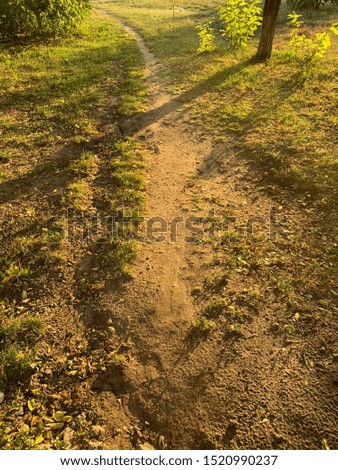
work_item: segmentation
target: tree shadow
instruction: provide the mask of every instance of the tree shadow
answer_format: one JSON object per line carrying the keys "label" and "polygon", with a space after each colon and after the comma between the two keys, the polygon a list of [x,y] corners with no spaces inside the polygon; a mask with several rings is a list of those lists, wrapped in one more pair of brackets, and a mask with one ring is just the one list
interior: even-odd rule
{"label": "tree shadow", "polygon": [[[246,138],[252,130],[260,126],[264,127],[268,121],[272,121],[278,110],[299,88],[296,73],[292,76],[282,79],[271,92],[262,96],[251,111],[242,118],[236,115],[230,118],[226,132],[229,137],[229,144],[215,143],[209,155],[203,161],[198,170],[198,176],[203,179],[213,178],[218,174],[224,173],[226,179],[227,166],[231,161],[242,162],[248,167],[250,177],[261,190],[265,187],[265,192],[270,196],[274,195],[278,197],[276,190],[272,189],[273,185],[278,186],[283,193],[283,197],[288,197],[292,199],[296,197],[307,195],[308,201],[315,203],[318,211],[333,215],[338,194],[334,182],[336,172],[333,164],[325,161],[321,166],[323,172],[328,174],[326,188],[331,187],[330,194],[324,194],[318,180],[312,174],[311,178],[295,167],[295,158],[298,164],[301,160],[302,155],[297,155],[292,147],[292,136],[285,136],[269,147],[261,145],[261,141],[257,143],[246,142]],[[327,201],[319,203],[318,208],[316,204],[323,195],[327,196]],[[232,130],[233,126],[238,126],[240,130]],[[235,107],[237,101],[232,102]]]}
{"label": "tree shadow", "polygon": [[[140,131],[152,124],[179,110],[183,106],[191,103],[196,99],[213,90],[231,76],[240,72],[255,62],[251,59],[248,60],[224,69],[216,73],[204,81],[171,99],[167,102],[147,112],[141,112],[124,121],[124,127],[126,132],[131,135]],[[175,116],[175,120],[179,120],[187,111],[182,110],[181,112]]]}

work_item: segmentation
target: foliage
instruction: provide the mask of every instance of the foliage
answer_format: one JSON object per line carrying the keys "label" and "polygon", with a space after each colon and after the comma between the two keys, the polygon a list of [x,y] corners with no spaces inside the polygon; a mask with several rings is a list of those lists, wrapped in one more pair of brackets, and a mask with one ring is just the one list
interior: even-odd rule
{"label": "foliage", "polygon": [[338,35],[338,23],[332,24],[327,30],[317,33],[314,38],[307,37],[304,33],[300,33],[299,31],[303,23],[301,20],[302,15],[293,12],[288,15],[289,24],[292,28],[289,38],[288,50],[290,57],[297,59],[300,65],[300,77],[303,82],[310,75],[313,70],[314,65],[316,61],[323,58],[331,45],[331,34],[335,34]]}
{"label": "foliage", "polygon": [[24,279],[28,277],[31,273],[29,268],[23,268],[20,263],[17,264],[13,261],[5,271],[5,273],[0,273],[0,275],[4,283],[12,283],[17,282]]}
{"label": "foliage", "polygon": [[197,52],[200,53],[207,52],[211,52],[215,50],[215,46],[214,41],[215,40],[214,31],[211,25],[211,22],[212,21],[208,20],[203,23],[197,25],[196,27],[198,34],[200,42],[199,48],[198,48]]}
{"label": "foliage", "polygon": [[222,35],[228,39],[232,47],[237,49],[246,46],[249,40],[255,33],[258,27],[262,22],[262,11],[259,0],[252,0],[248,2],[244,0],[226,0],[225,4],[219,8],[219,15],[224,27],[221,31]]}
{"label": "foliage", "polygon": [[204,316],[201,316],[201,317],[197,319],[193,322],[193,326],[195,329],[205,333],[208,332],[216,327],[216,323],[213,321],[208,319]]}
{"label": "foliage", "polygon": [[56,34],[74,30],[84,17],[90,8],[89,0],[0,0],[0,39],[9,39],[21,34]]}
{"label": "foliage", "polygon": [[299,9],[313,9],[317,10],[319,9],[321,5],[327,4],[331,4],[338,5],[338,0],[288,0],[287,2],[292,8]]}

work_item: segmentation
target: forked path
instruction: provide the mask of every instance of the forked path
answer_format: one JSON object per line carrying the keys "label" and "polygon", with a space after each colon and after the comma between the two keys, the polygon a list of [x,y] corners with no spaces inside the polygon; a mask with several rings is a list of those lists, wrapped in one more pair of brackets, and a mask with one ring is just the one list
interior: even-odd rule
{"label": "forked path", "polygon": [[[273,329],[283,312],[283,307],[274,297],[273,290],[266,289],[265,304],[242,330],[238,338],[217,327],[209,336],[192,328],[193,321],[201,314],[203,299],[196,300],[191,291],[201,282],[212,256],[211,244],[191,243],[191,231],[185,223],[190,216],[196,215],[189,190],[190,177],[199,175],[205,196],[220,199],[231,208],[240,221],[252,216],[266,218],[274,201],[258,191],[247,167],[224,148],[214,147],[211,140],[202,140],[188,131],[184,118],[184,102],[162,90],[159,73],[160,65],[136,32],[124,24],[125,30],[136,38],[144,59],[149,97],[148,109],[124,123],[125,132],[143,143],[148,150],[146,191],[147,209],[145,216],[144,242],[133,268],[134,277],[126,286],[124,291],[107,293],[104,303],[118,332],[124,339],[121,350],[129,359],[119,372],[113,369],[110,375],[110,388],[117,397],[126,413],[138,419],[141,425],[149,426],[149,436],[154,446],[179,449],[214,448],[319,448],[323,431],[329,436],[334,426],[334,404],[326,405],[329,396],[325,387],[319,388],[315,372],[304,359],[304,353],[293,342],[285,343],[283,336],[274,334]],[[255,274],[242,277],[222,295],[230,295],[250,290],[265,289],[264,280]]]}

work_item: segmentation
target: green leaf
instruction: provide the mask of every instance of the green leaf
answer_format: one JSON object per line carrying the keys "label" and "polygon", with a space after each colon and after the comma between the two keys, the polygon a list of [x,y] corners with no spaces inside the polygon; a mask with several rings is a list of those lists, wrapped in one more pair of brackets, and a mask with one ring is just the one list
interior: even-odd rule
{"label": "green leaf", "polygon": [[31,412],[35,410],[36,408],[36,403],[34,398],[30,398],[27,403],[28,407],[28,408]]}
{"label": "green leaf", "polygon": [[64,411],[56,411],[53,415],[54,420],[57,421],[61,421],[66,414],[66,412]]}
{"label": "green leaf", "polygon": [[63,428],[64,424],[64,422],[55,422],[57,423],[53,423],[48,426],[51,430],[58,430]]}

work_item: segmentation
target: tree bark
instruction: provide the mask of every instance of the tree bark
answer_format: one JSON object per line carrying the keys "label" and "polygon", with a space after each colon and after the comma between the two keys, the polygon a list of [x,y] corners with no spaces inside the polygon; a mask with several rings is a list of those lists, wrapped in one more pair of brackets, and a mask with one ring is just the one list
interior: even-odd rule
{"label": "tree bark", "polygon": [[264,61],[268,59],[271,55],[274,36],[277,18],[281,2],[281,0],[265,0],[263,15],[263,21],[261,35],[256,57],[260,61]]}

